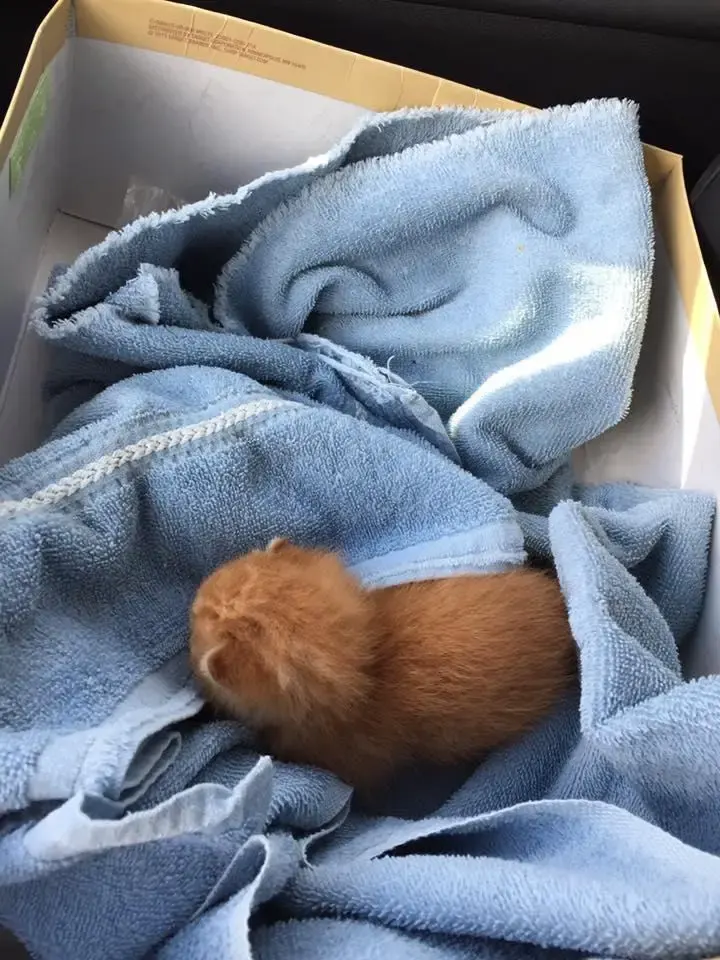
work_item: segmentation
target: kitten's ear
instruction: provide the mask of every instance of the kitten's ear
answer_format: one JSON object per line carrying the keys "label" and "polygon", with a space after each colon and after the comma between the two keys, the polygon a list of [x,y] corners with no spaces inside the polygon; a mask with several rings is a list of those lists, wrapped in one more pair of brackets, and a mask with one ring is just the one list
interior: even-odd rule
{"label": "kitten's ear", "polygon": [[226,644],[224,644],[213,648],[204,654],[199,664],[199,673],[214,684],[221,687],[225,687],[229,686],[231,667],[230,652]]}
{"label": "kitten's ear", "polygon": [[275,538],[271,540],[266,549],[266,552],[272,553],[276,553],[281,551],[285,548],[289,546],[289,541],[285,538]]}
{"label": "kitten's ear", "polygon": [[232,686],[236,674],[241,671],[248,654],[248,646],[252,645],[256,651],[260,649],[259,643],[264,633],[262,625],[255,619],[250,617],[241,617],[230,621],[224,620],[222,629],[216,632],[214,638],[216,642],[202,657],[199,664],[200,674],[219,686]]}

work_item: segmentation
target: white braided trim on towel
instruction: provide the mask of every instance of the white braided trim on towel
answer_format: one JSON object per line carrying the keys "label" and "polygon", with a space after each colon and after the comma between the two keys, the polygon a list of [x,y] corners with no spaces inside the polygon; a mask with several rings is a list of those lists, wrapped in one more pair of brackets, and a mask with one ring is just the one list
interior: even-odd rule
{"label": "white braided trim on towel", "polygon": [[91,485],[109,476],[124,465],[141,460],[154,454],[212,436],[264,413],[296,404],[280,400],[260,400],[246,403],[230,409],[207,420],[150,436],[105,455],[56,482],[50,484],[31,496],[18,501],[0,501],[0,518],[56,504]]}

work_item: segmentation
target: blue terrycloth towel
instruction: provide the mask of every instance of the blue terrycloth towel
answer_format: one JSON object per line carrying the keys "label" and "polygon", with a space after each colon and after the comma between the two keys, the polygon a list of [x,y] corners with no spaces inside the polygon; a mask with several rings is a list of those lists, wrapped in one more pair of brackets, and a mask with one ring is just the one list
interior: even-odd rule
{"label": "blue terrycloth towel", "polygon": [[[66,415],[46,444],[0,472],[0,919],[47,960],[210,960],[219,957],[434,960],[698,957],[720,949],[720,680],[682,681],[677,650],[692,630],[702,603],[714,503],[704,495],[615,486],[584,488],[574,484],[567,465],[571,450],[615,424],[626,410],[646,315],[652,263],[650,208],[633,105],[609,101],[525,114],[428,109],[369,118],[331,152],[292,170],[267,175],[236,194],[139,220],[56,273],[33,318],[34,328],[56,346],[48,408]],[[339,548],[368,585],[506,569],[532,553],[554,557],[581,659],[581,690],[532,734],[471,770],[417,772],[396,784],[384,810],[371,814],[353,807],[349,789],[329,774],[261,758],[244,727],[205,715],[188,673],[187,609],[200,580],[223,560],[279,536]]]}

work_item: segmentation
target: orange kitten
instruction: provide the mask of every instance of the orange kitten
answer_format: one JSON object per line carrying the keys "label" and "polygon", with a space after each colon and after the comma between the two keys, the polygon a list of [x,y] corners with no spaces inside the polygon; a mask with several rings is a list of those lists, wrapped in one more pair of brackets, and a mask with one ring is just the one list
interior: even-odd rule
{"label": "orange kitten", "polygon": [[213,573],[200,587],[192,609],[191,655],[194,669],[210,700],[257,729],[276,758],[328,768],[352,785],[369,788],[414,761],[446,764],[476,758],[527,731],[553,707],[575,675],[575,650],[558,582],[546,573],[526,567],[504,574],[463,576],[372,590],[363,588],[333,552],[304,549],[277,539],[266,549],[235,559]]}

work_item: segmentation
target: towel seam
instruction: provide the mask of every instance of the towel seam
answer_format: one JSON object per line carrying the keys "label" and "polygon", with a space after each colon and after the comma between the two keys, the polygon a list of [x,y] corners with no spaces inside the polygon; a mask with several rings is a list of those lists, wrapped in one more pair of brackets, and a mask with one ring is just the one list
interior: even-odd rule
{"label": "towel seam", "polygon": [[[87,435],[91,428],[97,425],[95,421],[74,428],[71,432],[61,435],[51,435],[47,444],[75,441],[74,445],[66,452],[66,456],[82,456],[92,446],[93,438]],[[178,412],[168,409],[163,411],[151,410],[138,411],[127,416],[122,425],[125,430],[141,429],[148,424],[161,425],[162,421],[171,422],[178,419]],[[229,400],[238,399],[237,386],[220,392],[208,401],[197,405],[192,412],[194,416],[200,415]],[[268,390],[258,391],[258,398],[267,397]],[[16,500],[0,500],[0,514],[4,503],[16,502]],[[16,482],[12,486],[23,486],[22,482]],[[19,502],[27,498],[20,496]],[[76,412],[72,410],[70,417]]]}
{"label": "towel seam", "polygon": [[59,480],[48,485],[30,496],[18,501],[0,501],[0,517],[18,516],[43,507],[57,505],[90,486],[110,476],[123,466],[145,459],[155,454],[186,445],[215,435],[263,414],[298,405],[293,402],[275,399],[256,401],[242,404],[206,420],[149,436],[104,455]]}

